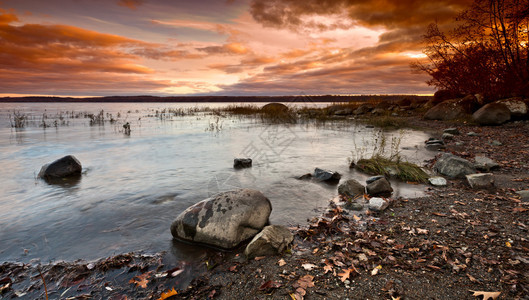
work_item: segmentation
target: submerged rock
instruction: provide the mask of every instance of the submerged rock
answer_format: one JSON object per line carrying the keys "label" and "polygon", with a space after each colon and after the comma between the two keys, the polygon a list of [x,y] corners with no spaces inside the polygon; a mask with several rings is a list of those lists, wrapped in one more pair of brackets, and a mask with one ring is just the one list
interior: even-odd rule
{"label": "submerged rock", "polygon": [[247,246],[244,252],[247,258],[251,259],[258,256],[267,256],[281,254],[285,250],[286,250],[293,240],[293,234],[286,228],[282,226],[275,225],[265,226],[261,232],[257,234]]}
{"label": "submerged rock", "polygon": [[265,105],[261,108],[261,111],[266,112],[285,112],[289,110],[289,108],[285,105],[281,103],[272,102]]}
{"label": "submerged rock", "polygon": [[341,179],[341,175],[337,172],[322,169],[318,168],[315,168],[313,176],[316,180],[331,183],[337,183]]}
{"label": "submerged rock", "polygon": [[390,196],[393,191],[393,190],[389,181],[384,177],[382,177],[368,184],[367,185],[366,190],[367,188],[367,193],[371,196]]}
{"label": "submerged rock", "polygon": [[492,173],[480,173],[478,174],[472,174],[466,175],[467,181],[472,188],[477,189],[485,189],[492,188],[494,185],[494,178]]}
{"label": "submerged rock", "polygon": [[235,158],[234,161],[234,168],[239,169],[252,167],[252,159],[248,158]]}
{"label": "submerged rock", "polygon": [[194,242],[227,249],[233,248],[243,241],[253,237],[267,224],[272,208],[270,201],[260,192],[256,190],[244,189],[220,193],[212,197],[199,202],[188,208],[177,217],[171,226],[171,233],[175,238],[187,241]]}
{"label": "submerged rock", "polygon": [[438,159],[434,166],[434,170],[443,175],[447,176],[451,178],[464,178],[465,175],[472,174],[476,173],[476,170],[471,162],[460,157],[447,153],[445,153]]}
{"label": "submerged rock", "polygon": [[354,179],[350,179],[342,183],[338,188],[338,193],[341,195],[348,196],[354,198],[361,196],[365,193],[365,186],[358,182],[358,181]]}
{"label": "submerged rock", "polygon": [[82,166],[80,162],[72,155],[68,155],[48,164],[45,164],[41,169],[37,177],[47,180],[51,180],[69,177],[80,176],[82,171]]}

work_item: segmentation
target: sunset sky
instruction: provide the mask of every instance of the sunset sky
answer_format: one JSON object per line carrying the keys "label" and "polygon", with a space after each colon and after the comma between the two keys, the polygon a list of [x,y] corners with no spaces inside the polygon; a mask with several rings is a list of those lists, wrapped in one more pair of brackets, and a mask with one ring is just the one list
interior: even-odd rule
{"label": "sunset sky", "polygon": [[120,95],[181,95],[186,94],[247,95],[353,94],[429,94],[434,91],[424,83],[427,78],[424,74],[412,74],[408,63],[421,57],[421,41],[427,25],[436,20],[441,26],[450,24],[454,16],[470,1],[452,0],[325,0],[217,0],[45,0],[0,0],[0,95],[62,95],[85,96]]}

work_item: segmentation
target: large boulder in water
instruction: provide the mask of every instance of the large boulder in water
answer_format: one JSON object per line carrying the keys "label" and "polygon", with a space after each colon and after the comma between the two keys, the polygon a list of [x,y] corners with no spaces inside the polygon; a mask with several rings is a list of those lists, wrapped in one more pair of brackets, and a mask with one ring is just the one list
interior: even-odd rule
{"label": "large boulder in water", "polygon": [[315,168],[313,176],[317,181],[321,181],[333,184],[338,183],[341,178],[341,174],[338,173],[338,172],[326,170],[325,169]]}
{"label": "large boulder in water", "polygon": [[474,113],[472,116],[475,121],[481,125],[500,125],[510,120],[511,118],[511,112],[505,104],[494,102],[495,103],[490,103],[484,106]]}
{"label": "large boulder in water", "polygon": [[339,185],[338,189],[338,193],[341,195],[348,196],[354,198],[356,198],[365,194],[365,186],[358,182],[358,181],[354,179],[350,179]]}
{"label": "large boulder in water", "polygon": [[267,224],[272,208],[270,201],[260,192],[256,190],[246,189],[234,190],[236,191],[223,192],[195,204],[184,211],[173,222],[171,226],[171,234],[177,239],[228,249],[232,248],[244,241],[255,236]]}
{"label": "large boulder in water", "polygon": [[287,106],[281,103],[268,103],[261,108],[261,111],[266,112],[286,112],[290,109]]}
{"label": "large boulder in water", "polygon": [[438,159],[434,166],[435,171],[443,175],[447,176],[451,178],[463,178],[467,175],[476,173],[476,170],[473,164],[467,160],[449,153],[445,153]]}
{"label": "large boulder in water", "polygon": [[82,170],[82,166],[80,162],[72,155],[68,155],[48,164],[45,164],[41,169],[37,177],[47,180],[59,179],[63,178],[72,177],[77,177],[81,175]]}

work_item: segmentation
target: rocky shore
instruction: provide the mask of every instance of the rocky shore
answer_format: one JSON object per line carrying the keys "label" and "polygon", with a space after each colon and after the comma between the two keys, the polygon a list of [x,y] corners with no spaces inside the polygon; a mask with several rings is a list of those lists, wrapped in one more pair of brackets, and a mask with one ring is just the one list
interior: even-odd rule
{"label": "rocky shore", "polygon": [[[281,255],[259,256],[247,260],[244,254],[246,245],[228,252],[211,250],[194,269],[193,280],[189,282],[182,279],[189,266],[165,262],[163,254],[124,254],[94,262],[76,262],[37,266],[9,263],[0,266],[0,295],[5,298],[45,299],[47,294],[52,299],[262,299],[479,299],[480,295],[485,299],[529,299],[529,199],[526,191],[529,187],[529,120],[511,121],[498,126],[483,126],[459,120],[425,120],[422,113],[397,113],[391,117],[402,119],[410,126],[427,130],[439,141],[437,157],[426,164],[433,170],[440,158],[448,153],[469,162],[473,168],[482,166],[470,173],[490,174],[491,183],[476,186],[465,176],[444,176],[447,185],[430,185],[425,197],[410,199],[391,199],[384,210],[369,209],[367,213],[359,214],[347,208],[347,197],[338,197],[330,202],[326,213],[303,227],[289,228],[294,237],[290,249]],[[505,105],[500,108],[499,118],[504,120]]]}

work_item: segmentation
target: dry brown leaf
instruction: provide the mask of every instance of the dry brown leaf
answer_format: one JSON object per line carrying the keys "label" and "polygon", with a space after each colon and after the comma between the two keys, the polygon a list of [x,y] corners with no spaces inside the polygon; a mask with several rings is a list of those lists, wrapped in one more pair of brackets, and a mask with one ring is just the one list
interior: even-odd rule
{"label": "dry brown leaf", "polygon": [[529,210],[529,209],[528,209],[521,207],[515,207],[513,210],[513,212],[524,212]]}
{"label": "dry brown leaf", "polygon": [[326,264],[323,268],[325,272],[323,273],[325,274],[329,272],[332,272],[333,270],[333,269],[332,265],[326,263]]}
{"label": "dry brown leaf", "polygon": [[345,272],[339,273],[336,275],[340,276],[340,280],[343,282],[349,278],[350,276],[351,271],[355,271],[354,270],[353,268],[349,268],[349,269],[342,270]]}
{"label": "dry brown leaf", "polygon": [[483,300],[485,300],[492,299],[492,300],[496,299],[500,296],[501,292],[490,292],[478,291],[474,291],[470,290],[470,292],[473,292],[473,296],[483,296]]}
{"label": "dry brown leaf", "polygon": [[280,266],[282,266],[286,265],[286,263],[284,259],[280,259],[278,262],[279,267]]}
{"label": "dry brown leaf", "polygon": [[147,288],[147,284],[149,283],[150,274],[153,272],[151,271],[134,277],[128,282],[130,283],[134,283],[138,286],[143,288]]}
{"label": "dry brown leaf", "polygon": [[173,287],[173,289],[166,292],[162,293],[160,298],[157,300],[164,300],[170,297],[178,294],[176,290]]}
{"label": "dry brown leaf", "polygon": [[417,229],[417,234],[423,234],[425,235],[429,233],[430,232],[426,229],[417,228],[416,231]]}
{"label": "dry brown leaf", "polygon": [[302,277],[297,281],[295,282],[293,286],[297,288],[298,287],[305,289],[310,287],[314,287],[315,286],[313,280],[314,276],[308,275],[306,275]]}
{"label": "dry brown leaf", "polygon": [[304,269],[309,271],[317,267],[316,265],[308,263],[304,264],[302,264],[302,266]]}
{"label": "dry brown leaf", "polygon": [[470,280],[472,282],[478,282],[478,280],[474,277],[471,275],[467,273],[466,275]]}

